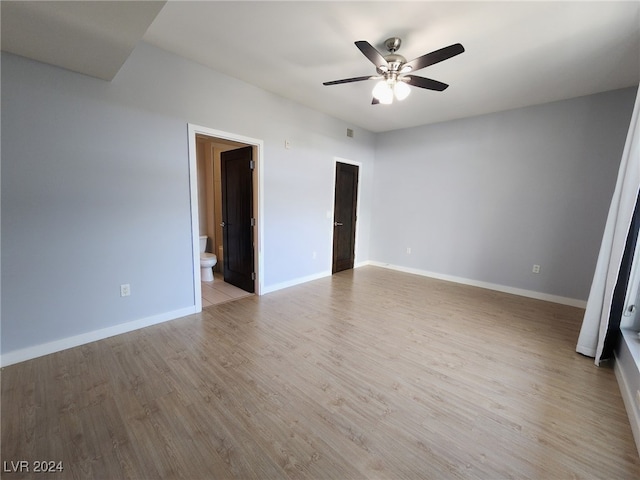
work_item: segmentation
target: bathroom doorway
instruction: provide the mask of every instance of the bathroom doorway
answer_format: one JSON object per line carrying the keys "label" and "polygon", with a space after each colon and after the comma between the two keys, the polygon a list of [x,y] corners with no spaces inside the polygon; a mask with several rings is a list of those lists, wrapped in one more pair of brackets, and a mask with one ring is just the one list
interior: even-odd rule
{"label": "bathroom doorway", "polygon": [[[206,252],[215,254],[218,260],[214,268],[214,282],[201,282],[200,267],[200,250],[194,246],[194,287],[196,312],[204,307],[232,300],[255,293],[260,294],[261,287],[259,246],[261,242],[261,212],[259,199],[260,181],[259,163],[262,145],[260,141],[196,126],[189,125],[189,143],[192,198],[192,232],[195,244],[199,246],[200,238],[206,237]],[[228,222],[228,215],[239,210],[244,214],[249,212],[248,227],[241,230],[239,234],[247,237],[238,242],[236,230],[229,236],[229,226],[238,222]],[[247,169],[252,168],[238,176],[235,167],[232,175],[225,171],[225,158],[239,156],[246,158],[248,154]],[[243,282],[238,283],[237,278],[238,265],[247,271]]]}

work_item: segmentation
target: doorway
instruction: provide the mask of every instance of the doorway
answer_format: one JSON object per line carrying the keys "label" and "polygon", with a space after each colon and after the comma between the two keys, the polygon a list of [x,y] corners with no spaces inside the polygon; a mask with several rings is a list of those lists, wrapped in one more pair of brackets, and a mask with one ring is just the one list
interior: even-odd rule
{"label": "doorway", "polygon": [[[260,246],[262,242],[262,214],[260,198],[262,179],[259,167],[262,150],[262,141],[189,124],[189,153],[193,247],[194,301],[196,311],[201,311],[202,307],[256,293],[259,295],[262,289]],[[214,269],[214,282],[200,282],[200,236],[207,236],[207,252],[218,255],[218,263]],[[237,218],[229,220],[228,213],[250,215],[242,232],[234,231],[229,244],[228,225],[238,225]],[[248,272],[248,282],[237,285],[238,264]],[[247,158],[246,167],[238,168],[243,158]],[[225,155],[237,160],[230,163],[224,161]],[[241,252],[236,251],[239,245],[246,249]],[[211,296],[217,296],[212,303]],[[233,274],[229,276],[229,266]],[[242,238],[238,241],[238,232]],[[240,187],[238,181],[244,182]],[[225,162],[228,168],[224,169]]]}
{"label": "doorway", "polygon": [[332,267],[332,273],[334,273],[353,268],[355,259],[357,210],[359,166],[354,164],[340,162],[336,162],[334,209],[333,242]]}
{"label": "doorway", "polygon": [[225,151],[220,154],[222,220],[220,224],[222,228],[222,236],[224,248],[223,265],[223,280],[249,293],[255,293],[255,284],[253,240],[253,227],[254,223],[253,212],[253,149],[250,145],[241,148]]}

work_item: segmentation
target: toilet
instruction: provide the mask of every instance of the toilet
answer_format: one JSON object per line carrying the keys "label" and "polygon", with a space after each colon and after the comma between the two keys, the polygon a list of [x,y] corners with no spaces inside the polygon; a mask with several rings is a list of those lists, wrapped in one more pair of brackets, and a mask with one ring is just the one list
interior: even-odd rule
{"label": "toilet", "polygon": [[217,256],[214,254],[205,252],[207,244],[208,236],[200,236],[199,241],[201,276],[202,281],[210,282],[214,281],[213,268],[217,262]]}

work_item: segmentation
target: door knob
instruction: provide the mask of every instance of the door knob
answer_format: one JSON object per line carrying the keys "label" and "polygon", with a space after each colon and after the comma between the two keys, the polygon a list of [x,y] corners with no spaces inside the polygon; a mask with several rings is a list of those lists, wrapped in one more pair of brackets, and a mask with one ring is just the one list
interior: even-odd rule
{"label": "door knob", "polygon": [[339,222],[334,222],[334,227],[337,226],[343,226],[343,223]]}
{"label": "door knob", "polygon": [[222,227],[225,227],[226,225],[224,221],[220,223],[221,228]]}

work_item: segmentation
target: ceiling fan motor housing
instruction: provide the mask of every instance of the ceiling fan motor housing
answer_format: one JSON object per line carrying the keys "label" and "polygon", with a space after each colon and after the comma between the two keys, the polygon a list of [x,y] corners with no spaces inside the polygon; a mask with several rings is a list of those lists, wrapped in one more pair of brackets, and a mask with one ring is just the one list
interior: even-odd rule
{"label": "ceiling fan motor housing", "polygon": [[406,58],[401,55],[394,53],[384,56],[388,64],[388,72],[400,72],[401,68],[406,62]]}
{"label": "ceiling fan motor housing", "polygon": [[385,40],[384,44],[386,48],[389,52],[394,53],[400,48],[401,44],[402,43],[400,38],[396,37],[392,37],[386,40]]}
{"label": "ceiling fan motor housing", "polygon": [[400,38],[396,37],[392,37],[385,40],[384,44],[386,48],[390,53],[384,56],[384,58],[388,65],[378,66],[377,70],[378,74],[387,76],[388,73],[400,73],[403,65],[407,62],[406,58],[401,55],[396,53],[400,47],[402,42]]}

